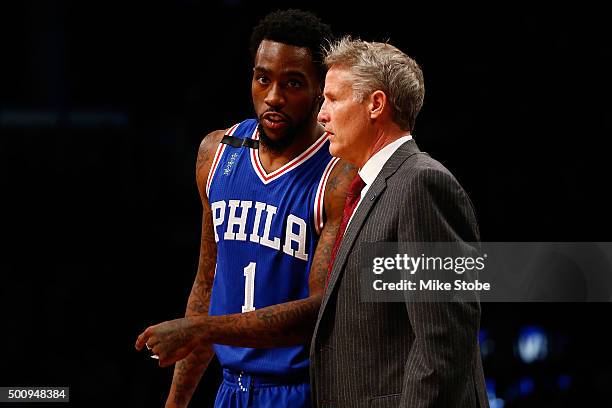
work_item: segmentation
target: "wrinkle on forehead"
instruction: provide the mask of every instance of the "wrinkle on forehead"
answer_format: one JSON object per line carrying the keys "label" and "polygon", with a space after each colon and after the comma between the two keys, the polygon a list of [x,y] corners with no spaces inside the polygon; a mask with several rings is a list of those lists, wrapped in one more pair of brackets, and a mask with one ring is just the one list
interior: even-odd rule
{"label": "wrinkle on forehead", "polygon": [[352,85],[354,78],[352,74],[347,69],[343,68],[331,68],[327,74],[324,91],[324,94],[329,94],[337,96],[340,96],[350,91],[352,94]]}

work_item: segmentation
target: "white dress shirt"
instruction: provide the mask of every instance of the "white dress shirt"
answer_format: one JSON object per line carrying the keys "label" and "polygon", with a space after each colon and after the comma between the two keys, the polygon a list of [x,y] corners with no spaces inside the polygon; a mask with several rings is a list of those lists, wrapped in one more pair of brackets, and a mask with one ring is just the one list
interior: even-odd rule
{"label": "white dress shirt", "polygon": [[370,186],[374,181],[388,160],[395,152],[398,148],[406,142],[412,139],[411,134],[401,137],[383,148],[371,157],[358,172],[365,184],[365,185],[361,192],[359,202],[353,212],[347,226],[347,230],[352,219],[364,197],[365,197]]}

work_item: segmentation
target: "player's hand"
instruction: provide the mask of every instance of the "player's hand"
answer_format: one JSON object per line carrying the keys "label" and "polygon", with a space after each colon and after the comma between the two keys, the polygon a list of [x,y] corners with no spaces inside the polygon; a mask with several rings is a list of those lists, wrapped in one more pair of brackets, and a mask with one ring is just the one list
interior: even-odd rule
{"label": "player's hand", "polygon": [[184,358],[192,352],[200,344],[200,337],[198,334],[198,317],[187,317],[164,322],[147,328],[144,332],[139,335],[135,345],[136,349],[140,351],[145,346],[151,351],[154,358],[158,358],[160,367],[166,367]]}

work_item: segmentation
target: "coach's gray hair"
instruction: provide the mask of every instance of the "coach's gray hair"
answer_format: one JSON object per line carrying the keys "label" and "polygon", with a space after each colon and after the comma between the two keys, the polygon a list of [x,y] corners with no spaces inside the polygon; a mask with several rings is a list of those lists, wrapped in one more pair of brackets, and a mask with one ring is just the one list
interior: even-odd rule
{"label": "coach's gray hair", "polygon": [[334,66],[346,68],[355,79],[352,87],[354,101],[363,102],[364,98],[379,89],[384,92],[390,105],[393,119],[403,130],[413,130],[416,118],[422,106],[424,97],[424,81],[421,69],[414,60],[395,47],[387,43],[369,42],[351,38],[347,36],[329,45],[325,51],[325,63],[329,69]]}

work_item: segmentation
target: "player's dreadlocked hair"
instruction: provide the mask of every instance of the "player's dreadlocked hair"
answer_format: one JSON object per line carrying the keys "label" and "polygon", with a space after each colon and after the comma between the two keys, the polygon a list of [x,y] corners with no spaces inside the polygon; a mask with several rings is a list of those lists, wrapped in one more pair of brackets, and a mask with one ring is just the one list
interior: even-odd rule
{"label": "player's dreadlocked hair", "polygon": [[279,10],[271,13],[264,17],[253,30],[251,37],[250,51],[253,58],[254,58],[260,44],[264,40],[268,40],[309,49],[314,63],[318,71],[321,80],[325,80],[326,68],[323,62],[323,47],[327,45],[328,41],[332,41],[333,37],[330,26],[324,23],[313,13],[295,9],[288,10]]}

